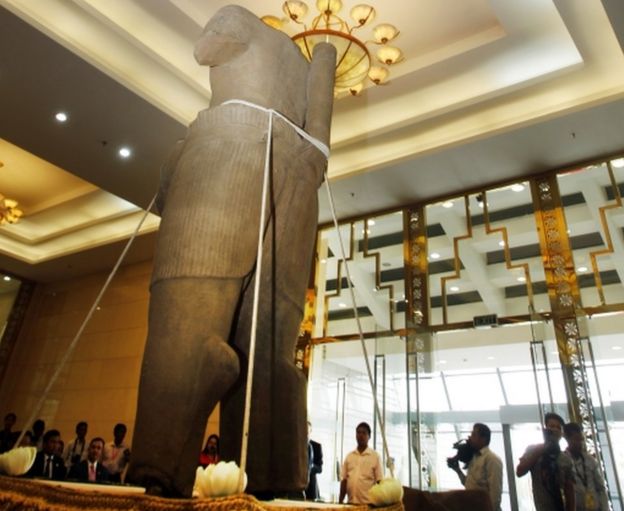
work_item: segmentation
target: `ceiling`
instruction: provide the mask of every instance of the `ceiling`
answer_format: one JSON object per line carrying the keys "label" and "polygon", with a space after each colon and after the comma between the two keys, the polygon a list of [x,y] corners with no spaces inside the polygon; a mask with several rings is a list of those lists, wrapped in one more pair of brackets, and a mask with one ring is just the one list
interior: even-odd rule
{"label": "ceiling", "polygon": [[[339,99],[335,102],[329,172],[339,217],[344,218],[473,189],[624,151],[624,5],[617,0],[588,3],[584,0],[399,0],[379,3],[376,22],[392,22],[402,31],[396,42],[406,59],[392,67],[389,85],[365,89],[359,97]],[[208,18],[227,2],[193,0],[0,0],[0,162],[0,192],[18,201],[25,214],[18,224],[0,227],[0,270],[37,281],[53,281],[112,267],[125,242],[135,229],[158,186],[160,162],[199,110],[210,105],[209,70],[197,66],[192,56],[194,43]],[[149,214],[127,259],[135,262],[151,258],[159,217]],[[258,14],[280,14],[280,2],[249,0],[238,2]],[[330,219],[324,191],[320,196],[322,223]],[[66,123],[57,123],[53,114],[62,110],[70,116]],[[122,159],[117,152],[123,145],[133,150],[130,158]],[[344,1],[347,9],[358,2]]]}

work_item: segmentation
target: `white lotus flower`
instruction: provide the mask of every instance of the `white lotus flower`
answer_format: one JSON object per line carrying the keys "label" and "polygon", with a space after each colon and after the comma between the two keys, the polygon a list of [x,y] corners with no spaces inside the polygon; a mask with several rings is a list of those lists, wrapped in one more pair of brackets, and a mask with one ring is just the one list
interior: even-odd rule
{"label": "white lotus flower", "polygon": [[31,467],[34,462],[37,452],[36,447],[29,446],[27,447],[18,447],[6,452],[0,456],[0,473],[12,476],[19,476],[25,474]]}
{"label": "white lotus flower", "polygon": [[[198,466],[196,473],[196,478],[193,493],[202,498],[228,496],[238,493],[238,483],[240,470],[235,462],[221,462],[209,465],[204,469]],[[247,477],[245,473],[243,490],[247,483]]]}
{"label": "white lotus flower", "polygon": [[374,485],[369,489],[368,494],[372,504],[376,506],[385,506],[400,502],[403,496],[403,488],[400,481],[394,478],[385,478],[379,483]]}

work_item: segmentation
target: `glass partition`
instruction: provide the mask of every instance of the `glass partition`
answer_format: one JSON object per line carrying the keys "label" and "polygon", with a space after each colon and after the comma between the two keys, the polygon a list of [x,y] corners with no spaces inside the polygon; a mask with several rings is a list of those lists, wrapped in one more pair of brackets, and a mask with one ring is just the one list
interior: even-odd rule
{"label": "glass partition", "polygon": [[[341,224],[340,235],[330,228],[318,231],[316,284],[317,304],[308,399],[313,428],[312,437],[324,444],[325,468],[319,479],[324,500],[337,498],[340,462],[355,445],[355,426],[364,419],[374,427],[372,446],[382,454],[380,431],[373,418],[373,395],[377,396],[398,478],[406,485],[431,491],[461,488],[458,477],[446,466],[446,458],[454,454],[453,443],[468,436],[475,422],[487,423],[492,431],[491,447],[505,462],[503,510],[534,510],[529,477],[515,478],[515,468],[527,445],[542,442],[541,423],[544,412],[553,410],[569,420],[571,414],[580,420],[604,465],[613,503],[619,505],[624,467],[624,389],[618,380],[624,369],[624,213],[620,194],[624,188],[624,159],[616,159],[557,175],[552,172],[525,181],[471,193],[430,204],[409,206],[404,212],[390,213]],[[359,342],[354,307],[360,317],[373,373],[373,390],[369,382]],[[354,293],[350,293],[345,266],[340,260],[340,237],[344,243]],[[409,304],[405,302],[405,281],[409,282]],[[480,319],[493,318],[486,329]]]}
{"label": "glass partition", "polygon": [[[358,330],[355,320],[354,305],[357,310],[364,333],[393,332],[405,327],[404,312],[405,308],[403,246],[403,228],[402,213],[398,212],[340,225],[340,234],[332,227],[320,230],[317,245],[318,268],[316,285],[317,295],[316,323],[313,337],[334,337],[357,334]],[[355,303],[348,286],[346,269],[342,261],[341,240],[348,263]]]}

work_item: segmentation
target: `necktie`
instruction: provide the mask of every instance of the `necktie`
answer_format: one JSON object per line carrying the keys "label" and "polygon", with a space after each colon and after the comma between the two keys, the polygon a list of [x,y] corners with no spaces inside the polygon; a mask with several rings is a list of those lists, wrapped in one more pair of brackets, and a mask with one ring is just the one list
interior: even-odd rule
{"label": "necktie", "polygon": [[52,465],[51,460],[52,462],[52,456],[46,456],[46,460],[44,470],[44,474],[43,472],[44,477],[52,479],[52,475],[51,471]]}
{"label": "necktie", "polygon": [[89,463],[89,467],[88,480],[92,482],[95,482],[96,480],[96,475],[95,464],[91,463]]}

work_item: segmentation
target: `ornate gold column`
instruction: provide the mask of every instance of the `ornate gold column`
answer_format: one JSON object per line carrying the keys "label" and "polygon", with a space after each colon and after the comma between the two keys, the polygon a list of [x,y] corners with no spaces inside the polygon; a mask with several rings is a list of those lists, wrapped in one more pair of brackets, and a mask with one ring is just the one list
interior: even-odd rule
{"label": "ornate gold column", "polygon": [[582,424],[587,434],[594,429],[595,422],[580,356],[580,337],[577,313],[581,308],[581,298],[560,195],[555,174],[539,177],[531,182],[537,228],[539,235],[541,251],[559,356],[565,383],[570,419]]}
{"label": "ornate gold column", "polygon": [[[419,378],[422,373],[431,371],[432,349],[431,332],[429,326],[429,313],[430,305],[428,287],[428,277],[427,238],[425,210],[424,205],[404,210],[404,256],[405,278],[406,314],[406,368],[408,384],[408,421],[409,429],[408,436],[411,449],[414,451],[418,464],[417,470],[420,489],[426,489],[423,484],[423,480],[432,481],[431,474],[425,472],[432,464],[426,462],[426,455],[422,449],[421,420],[419,407]],[[416,421],[412,422],[412,414],[409,382],[413,378],[415,385]]]}

